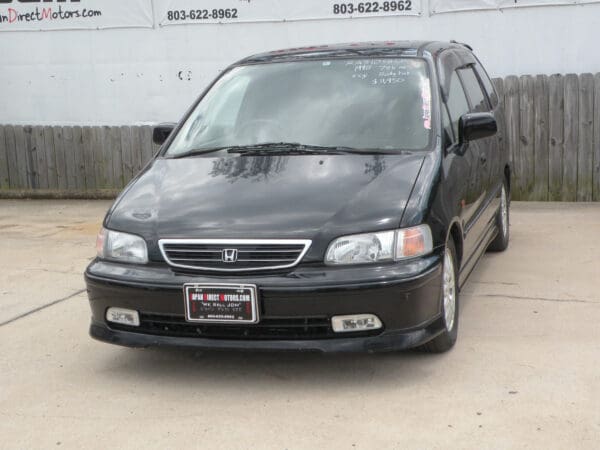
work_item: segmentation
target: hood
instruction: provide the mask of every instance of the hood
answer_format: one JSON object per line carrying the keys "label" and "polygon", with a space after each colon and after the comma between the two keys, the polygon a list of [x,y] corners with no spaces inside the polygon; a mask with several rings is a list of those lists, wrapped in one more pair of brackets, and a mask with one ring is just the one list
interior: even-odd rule
{"label": "hood", "polygon": [[105,225],[110,229],[142,235],[148,241],[151,253],[159,238],[277,238],[313,239],[312,250],[324,251],[331,239],[342,235],[397,228],[424,158],[424,154],[372,155],[349,155],[296,155],[204,157],[195,157],[184,159],[157,159],[132,183],[116,202],[106,219]]}

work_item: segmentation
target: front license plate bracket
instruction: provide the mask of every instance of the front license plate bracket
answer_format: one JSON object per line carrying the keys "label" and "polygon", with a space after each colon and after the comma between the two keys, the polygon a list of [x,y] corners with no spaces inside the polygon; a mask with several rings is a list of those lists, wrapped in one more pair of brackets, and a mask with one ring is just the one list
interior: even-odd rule
{"label": "front license plate bracket", "polygon": [[257,291],[256,285],[240,284],[190,284],[183,285],[186,321],[197,323],[244,324],[254,324],[259,322]]}

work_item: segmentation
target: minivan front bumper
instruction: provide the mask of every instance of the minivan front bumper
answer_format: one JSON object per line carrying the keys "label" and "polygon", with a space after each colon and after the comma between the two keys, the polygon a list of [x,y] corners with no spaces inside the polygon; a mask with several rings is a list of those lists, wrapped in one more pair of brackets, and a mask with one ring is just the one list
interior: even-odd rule
{"label": "minivan front bumper", "polygon": [[[224,350],[231,350],[351,352],[373,352],[402,350],[418,346],[429,341],[444,331],[440,293],[442,266],[442,256],[438,253],[409,261],[375,267],[334,268],[330,267],[297,267],[291,273],[235,276],[203,276],[178,273],[164,265],[136,266],[96,260],[87,268],[85,275],[92,314],[91,336],[101,341],[130,347],[177,346]],[[235,330],[238,334],[211,334],[211,326],[198,327],[198,336],[194,335],[195,325],[185,322],[182,286],[186,283],[251,283],[257,285],[261,321],[279,324],[289,321],[296,323],[305,319],[307,323],[318,317],[327,325],[333,315],[376,314],[385,327],[377,331],[336,334],[325,324],[321,334],[314,334],[287,336],[283,327],[280,335],[259,336],[249,327],[260,327],[262,324],[218,328],[219,332]],[[149,318],[146,326],[130,327],[110,323],[104,318],[109,307],[132,309]]]}

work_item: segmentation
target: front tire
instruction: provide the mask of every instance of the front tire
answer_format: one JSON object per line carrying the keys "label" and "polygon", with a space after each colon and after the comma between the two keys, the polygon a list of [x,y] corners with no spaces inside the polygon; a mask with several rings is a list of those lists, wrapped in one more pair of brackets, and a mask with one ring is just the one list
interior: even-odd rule
{"label": "front tire", "polygon": [[445,328],[444,332],[432,340],[419,347],[418,350],[433,353],[441,353],[446,352],[452,348],[456,343],[458,330],[459,306],[458,271],[458,265],[454,241],[449,240],[446,246],[444,257],[442,283],[442,311]]}
{"label": "front tire", "polygon": [[503,184],[500,197],[501,203],[496,216],[496,225],[498,230],[498,234],[488,247],[488,250],[494,252],[502,252],[508,248],[510,237],[510,205],[507,182],[506,184],[506,180]]}

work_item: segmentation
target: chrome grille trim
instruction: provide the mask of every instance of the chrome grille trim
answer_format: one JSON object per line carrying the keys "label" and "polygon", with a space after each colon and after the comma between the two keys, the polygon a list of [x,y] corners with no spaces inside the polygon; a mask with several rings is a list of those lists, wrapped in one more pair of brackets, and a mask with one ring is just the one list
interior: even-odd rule
{"label": "chrome grille trim", "polygon": [[[296,266],[306,254],[312,244],[312,240],[272,239],[160,239],[158,243],[162,256],[171,267],[200,271],[227,272],[243,272],[284,269]],[[221,259],[208,259],[206,253],[218,254],[222,250],[212,249],[199,249],[195,250],[190,248],[166,249],[169,245],[183,246],[188,245],[207,245],[220,246],[224,249],[239,246],[270,246],[270,249],[254,249],[250,250],[238,249],[239,255],[237,262],[247,263],[251,262],[266,263],[274,263],[262,266],[247,268],[234,267],[236,263],[231,263],[231,268],[216,267],[185,264],[185,261],[196,261],[201,263],[214,262],[222,263]],[[244,257],[250,252],[255,253],[298,253],[294,250],[277,249],[276,246],[304,246],[296,258],[286,258],[283,254],[280,258],[272,259],[257,259]],[[168,251],[175,253],[196,253],[204,255],[197,258],[175,257],[169,257]]]}

